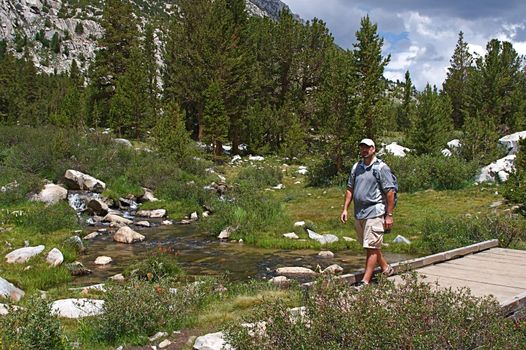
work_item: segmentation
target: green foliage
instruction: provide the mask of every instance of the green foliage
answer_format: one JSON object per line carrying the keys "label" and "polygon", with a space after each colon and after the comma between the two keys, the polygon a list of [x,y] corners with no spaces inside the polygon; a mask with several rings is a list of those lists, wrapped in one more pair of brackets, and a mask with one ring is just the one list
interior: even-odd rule
{"label": "green foliage", "polygon": [[0,204],[4,206],[8,206],[17,204],[27,199],[26,197],[28,193],[35,192],[39,190],[41,186],[41,180],[36,176],[34,174],[25,172],[15,168],[12,168],[0,165],[0,188],[4,187],[4,191],[0,191]]}
{"label": "green foliage", "polygon": [[499,216],[495,216],[473,217],[469,216],[433,219],[426,219],[423,224],[422,229],[422,247],[425,253],[432,254],[472,244],[486,240],[495,239],[499,239],[500,245],[506,247],[526,240],[524,232],[526,226],[524,221],[513,217]]}
{"label": "green foliage", "polygon": [[441,155],[428,155],[418,156],[409,154],[407,157],[383,156],[382,158],[391,168],[397,177],[399,184],[399,188],[401,192],[412,192],[429,189],[441,190],[452,189],[459,189],[471,184],[478,168],[476,163],[472,162],[468,162],[458,157],[445,157]]}
{"label": "green foliage", "polygon": [[515,167],[516,171],[512,174],[508,180],[504,185],[504,191],[503,196],[511,202],[519,205],[519,212],[524,216],[526,216],[526,152],[523,150],[526,150],[526,139],[522,139],[520,142],[520,152],[518,152],[517,157],[515,161]]}
{"label": "green foliage", "polygon": [[347,283],[334,280],[320,282],[306,295],[304,315],[292,316],[286,303],[273,301],[262,306],[253,318],[246,320],[252,322],[266,319],[265,332],[235,325],[228,332],[228,342],[237,349],[376,349],[380,348],[413,349],[471,349],[481,347],[489,349],[519,349],[526,340],[524,324],[516,324],[511,320],[500,316],[500,307],[496,300],[489,298],[479,298],[472,296],[468,289],[456,290],[442,290],[417,279],[415,275],[405,276],[399,285],[389,281],[383,281],[377,286],[372,286],[357,292],[350,288]]}
{"label": "green foliage", "polygon": [[125,274],[133,278],[151,282],[159,282],[162,280],[172,279],[183,274],[183,271],[176,261],[174,256],[160,250],[160,251],[149,256],[145,259],[130,265],[126,269]]}
{"label": "green foliage", "polygon": [[80,227],[75,211],[65,202],[60,202],[54,205],[46,206],[40,202],[27,207],[26,211],[17,220],[17,225],[34,231],[41,234],[48,234],[63,229],[67,229],[74,230]]}
{"label": "green foliage", "polygon": [[52,315],[50,304],[44,299],[33,295],[23,307],[15,309],[11,309],[9,315],[0,317],[0,329],[3,329],[0,333],[0,345],[3,345],[5,349],[55,350],[66,349],[66,343],[62,333],[60,322],[57,317]]}
{"label": "green foliage", "polygon": [[61,39],[59,36],[58,32],[55,32],[50,43],[50,47],[52,51],[56,54],[60,53],[60,47]]}
{"label": "green foliage", "polygon": [[81,35],[84,33],[84,28],[82,22],[83,21],[78,21],[75,27],[75,29],[74,29],[76,34]]}
{"label": "green foliage", "polygon": [[180,329],[192,315],[200,304],[210,297],[211,284],[204,282],[177,289],[175,293],[170,289],[174,287],[169,280],[161,280],[156,283],[135,279],[131,279],[123,284],[106,284],[107,291],[105,295],[104,314],[83,322],[84,336],[87,343],[93,343],[100,342],[114,344],[125,341],[140,344],[146,343],[148,337],[162,329],[168,332]]}
{"label": "green foliage", "polygon": [[274,186],[280,183],[283,178],[283,174],[279,167],[259,166],[251,166],[243,169],[239,172],[235,181],[238,183],[241,183],[246,187],[254,186],[254,190],[262,190],[270,186]]}

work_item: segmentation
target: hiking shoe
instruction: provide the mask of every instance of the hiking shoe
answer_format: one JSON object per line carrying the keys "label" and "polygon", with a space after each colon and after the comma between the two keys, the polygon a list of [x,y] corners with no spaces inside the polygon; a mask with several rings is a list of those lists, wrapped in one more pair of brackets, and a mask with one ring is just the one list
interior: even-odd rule
{"label": "hiking shoe", "polygon": [[358,282],[356,282],[353,286],[353,288],[357,291],[359,291],[363,289],[364,288],[370,284],[362,280]]}
{"label": "hiking shoe", "polygon": [[382,270],[382,275],[386,277],[392,276],[394,273],[394,268],[390,265],[388,265],[387,269],[383,271]]}

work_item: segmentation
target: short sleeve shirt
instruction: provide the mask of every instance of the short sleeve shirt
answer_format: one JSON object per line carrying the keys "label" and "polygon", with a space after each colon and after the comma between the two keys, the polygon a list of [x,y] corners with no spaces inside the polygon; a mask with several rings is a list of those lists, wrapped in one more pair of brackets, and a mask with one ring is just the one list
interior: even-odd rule
{"label": "short sleeve shirt", "polygon": [[356,219],[362,220],[381,216],[385,214],[386,202],[386,198],[385,193],[392,189],[396,188],[391,170],[387,165],[377,158],[367,167],[362,160],[354,165],[350,174],[347,185],[353,191],[354,211]]}

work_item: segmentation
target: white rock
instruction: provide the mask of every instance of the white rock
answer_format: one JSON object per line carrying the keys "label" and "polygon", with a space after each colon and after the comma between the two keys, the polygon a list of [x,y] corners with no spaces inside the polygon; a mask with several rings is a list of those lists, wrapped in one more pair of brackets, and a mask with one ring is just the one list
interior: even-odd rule
{"label": "white rock", "polygon": [[450,157],[452,156],[452,152],[448,149],[446,148],[441,151],[442,155],[446,157]]}
{"label": "white rock", "polygon": [[122,138],[116,138],[112,140],[117,144],[122,145],[128,148],[132,148],[133,147],[131,142],[129,140]]}
{"label": "white rock", "polygon": [[379,155],[384,154],[387,152],[397,157],[405,157],[406,153],[410,152],[410,149],[406,147],[399,145],[395,142],[390,143],[392,144],[386,145],[379,151]]}
{"label": "white rock", "polygon": [[79,299],[66,299],[58,300],[52,303],[51,308],[51,313],[60,317],[75,319],[90,316],[95,316],[103,313],[104,300],[92,299],[81,298]]}
{"label": "white rock", "polygon": [[161,338],[169,336],[167,332],[159,332],[154,335],[155,336],[149,337],[149,341],[152,342],[154,342],[160,339]]}
{"label": "white rock", "polygon": [[190,219],[193,220],[198,220],[198,213],[196,212],[192,212],[190,216]]}
{"label": "white rock", "polygon": [[96,198],[91,198],[87,204],[87,208],[91,211],[90,212],[96,215],[103,216],[107,215],[109,211],[109,207],[108,206],[105,202],[100,199]]}
{"label": "white rock", "polygon": [[162,220],[162,225],[173,225],[173,222],[170,220],[164,220],[163,222]]}
{"label": "white rock", "polygon": [[280,190],[285,188],[286,187],[282,184],[279,184],[271,188],[273,189]]}
{"label": "white rock", "polygon": [[167,347],[173,343],[170,340],[166,339],[164,340],[158,345],[159,349],[162,349]]}
{"label": "white rock", "polygon": [[336,264],[334,264],[329,266],[321,272],[323,273],[321,274],[331,274],[335,275],[340,273],[343,272],[343,268],[340,266]]}
{"label": "white rock", "polygon": [[223,332],[215,332],[217,333],[212,333],[201,336],[197,338],[193,346],[194,350],[233,350],[232,346],[225,341]]}
{"label": "white rock", "polygon": [[354,242],[357,240],[355,239],[350,237],[344,236],[343,239],[347,242]]}
{"label": "white rock", "polygon": [[277,285],[282,285],[287,284],[291,281],[285,276],[277,276],[272,278],[267,282]]}
{"label": "white rock", "polygon": [[67,190],[61,186],[53,184],[46,184],[41,192],[33,197],[32,200],[37,201],[43,202],[49,205],[57,203],[62,200],[67,200]]}
{"label": "white rock", "polygon": [[154,210],[139,210],[136,214],[137,216],[153,218],[161,218],[165,216],[166,216],[166,210],[164,209],[158,209]]}
{"label": "white rock", "polygon": [[146,221],[138,221],[140,222],[136,222],[135,225],[145,227],[151,227],[151,226],[150,222]]}
{"label": "white rock", "polygon": [[320,251],[318,254],[319,257],[322,258],[334,258],[334,253],[330,251]]}
{"label": "white rock", "polygon": [[298,221],[294,223],[294,227],[301,227],[305,226],[305,221]]}
{"label": "white rock", "polygon": [[5,256],[7,263],[24,263],[34,256],[39,254],[45,249],[45,245],[40,245],[35,247],[26,247],[17,249],[11,252]]}
{"label": "white rock", "polygon": [[302,175],[306,175],[308,173],[308,169],[307,166],[299,166],[298,170],[297,171],[298,174]]}
{"label": "white rock", "polygon": [[296,233],[292,232],[288,233],[286,233],[282,235],[286,238],[293,239],[299,239],[299,237]]}
{"label": "white rock", "polygon": [[143,194],[138,200],[142,203],[143,202],[154,202],[159,200],[156,198],[151,190],[147,188],[143,188],[144,193]]}
{"label": "white rock", "polygon": [[94,192],[102,192],[106,187],[105,183],[91,176],[75,170],[66,170],[64,177],[66,184],[70,189],[79,190],[86,190]]}
{"label": "white rock", "polygon": [[53,248],[48,254],[46,260],[48,264],[54,267],[59,266],[64,261],[64,257],[60,250],[56,248]]}
{"label": "white rock", "polygon": [[109,264],[114,260],[110,257],[106,256],[100,256],[96,258],[94,262],[95,265],[105,265]]}
{"label": "white rock", "polygon": [[90,240],[96,237],[101,235],[101,233],[96,231],[94,232],[93,232],[83,237],[84,240]]}
{"label": "white rock", "polygon": [[250,155],[249,158],[250,161],[263,161],[264,159],[264,157],[260,156],[254,156]]}
{"label": "white rock", "polygon": [[228,239],[230,236],[237,228],[233,227],[234,226],[230,226],[222,230],[218,236],[219,239]]}
{"label": "white rock", "polygon": [[236,155],[231,159],[230,164],[233,164],[237,162],[242,160],[241,156],[237,155]]}
{"label": "white rock", "polygon": [[337,236],[331,234],[327,234],[321,235],[307,228],[307,232],[310,238],[317,241],[322,245],[336,242],[339,240]]}
{"label": "white rock", "polygon": [[2,297],[9,298],[14,301],[17,302],[24,296],[25,292],[20,289],[16,287],[11,283],[1,277],[0,278],[0,296]]}
{"label": "white rock", "polygon": [[492,163],[487,166],[482,168],[476,180],[478,183],[485,182],[495,182],[497,175],[501,179],[506,179],[507,181],[507,176],[515,171],[514,162],[515,164],[516,155],[509,155]]}
{"label": "white rock", "polygon": [[499,139],[498,142],[506,147],[507,155],[512,155],[516,154],[519,149],[519,144],[520,140],[526,138],[526,131],[520,131],[522,132],[517,132],[513,134],[507,135]]}
{"label": "white rock", "polygon": [[316,275],[316,272],[308,268],[302,267],[284,267],[276,269],[276,273],[279,275],[292,276],[312,276]]}
{"label": "white rock", "polygon": [[121,274],[117,274],[115,275],[110,277],[111,280],[121,282],[125,281],[125,277]]}
{"label": "white rock", "polygon": [[451,149],[456,148],[460,148],[462,145],[459,139],[454,139],[448,142],[447,141],[447,146]]}
{"label": "white rock", "polygon": [[411,243],[408,239],[401,235],[397,235],[393,241],[391,242],[396,243],[411,244]]}
{"label": "white rock", "polygon": [[113,239],[113,240],[117,242],[130,244],[131,243],[142,241],[146,238],[142,235],[138,233],[130,228],[126,226],[119,228],[119,230],[114,234]]}

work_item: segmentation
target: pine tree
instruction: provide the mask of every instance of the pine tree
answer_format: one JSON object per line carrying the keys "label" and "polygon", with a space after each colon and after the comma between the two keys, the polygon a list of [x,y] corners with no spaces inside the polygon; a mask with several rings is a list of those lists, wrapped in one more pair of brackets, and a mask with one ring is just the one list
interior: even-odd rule
{"label": "pine tree", "polygon": [[50,45],[51,50],[56,54],[60,53],[60,38],[57,32],[55,32],[52,38]]}
{"label": "pine tree", "polygon": [[452,118],[455,128],[459,129],[462,128],[464,121],[464,116],[466,112],[467,98],[469,91],[468,81],[470,72],[472,71],[473,59],[468,49],[468,45],[464,40],[462,31],[460,31],[459,36],[452,58],[451,58],[446,79],[443,85],[443,90],[450,98],[452,102]]}
{"label": "pine tree", "polygon": [[222,148],[223,143],[228,140],[229,121],[221,94],[223,86],[217,81],[213,81],[205,92],[206,99],[203,119],[204,137],[205,142],[213,144],[214,154],[216,157],[221,155],[223,151]]}
{"label": "pine tree", "polygon": [[364,120],[364,124],[363,135],[373,139],[375,139],[379,132],[382,124],[383,117],[379,112],[379,107],[381,100],[384,96],[386,86],[383,76],[384,69],[390,60],[390,56],[383,58],[381,52],[384,38],[380,38],[377,32],[377,25],[371,22],[368,15],[361,20],[361,26],[356,35],[357,42],[353,46],[353,64],[355,71],[355,80],[358,84],[356,92],[357,106],[356,112],[358,117]]}
{"label": "pine tree", "polygon": [[436,87],[431,88],[428,83],[425,89],[418,97],[418,102],[416,108],[416,112],[410,133],[410,137],[411,145],[415,150],[417,154],[429,154],[438,153],[445,145],[451,129],[451,122],[450,118],[451,108],[451,102],[448,96],[438,94]]}
{"label": "pine tree", "polygon": [[405,76],[405,81],[403,85],[403,99],[401,107],[397,116],[397,123],[398,129],[404,131],[409,129],[411,125],[411,121],[413,117],[415,107],[414,104],[414,87],[411,80],[409,71],[406,71]]}

